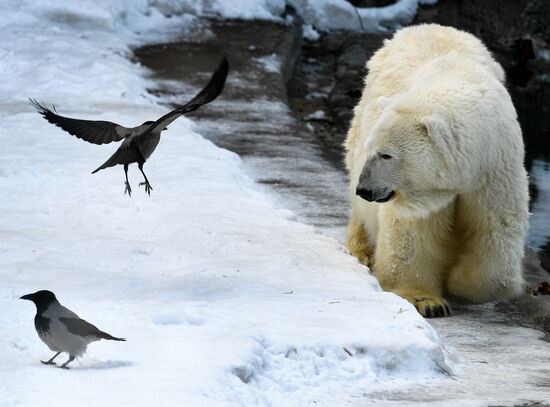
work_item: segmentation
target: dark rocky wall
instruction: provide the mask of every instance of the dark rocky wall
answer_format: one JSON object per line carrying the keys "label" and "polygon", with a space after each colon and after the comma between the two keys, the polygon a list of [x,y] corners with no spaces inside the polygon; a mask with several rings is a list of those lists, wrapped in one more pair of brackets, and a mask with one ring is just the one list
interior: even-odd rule
{"label": "dark rocky wall", "polygon": [[[550,0],[439,0],[434,6],[421,6],[412,24],[435,23],[451,26],[470,32],[483,40],[495,57],[503,66],[507,75],[507,86],[515,104],[523,131],[527,152],[526,164],[529,169],[532,158],[550,158]],[[319,128],[329,136],[323,138],[334,157],[341,156],[341,148],[352,114],[352,109],[359,99],[362,89],[365,63],[382,44],[384,38],[391,37],[392,33],[384,34],[360,33],[333,33],[324,36],[316,43],[305,43],[301,57],[302,61],[311,58],[321,61],[325,75],[331,76],[333,85],[324,106],[330,120]],[[387,4],[387,0],[353,0],[355,6],[381,6]],[[300,81],[308,81],[306,74],[298,72],[290,83],[290,91],[300,85]],[[335,163],[340,164],[341,159],[337,158]],[[297,65],[299,70],[301,65],[299,60]]]}
{"label": "dark rocky wall", "polygon": [[550,155],[550,59],[550,0],[440,0],[433,6],[421,6],[413,24],[433,22],[458,28],[472,33],[482,39],[506,71],[508,88],[513,98],[524,134],[528,154],[527,161],[528,168],[533,157],[542,157],[548,159]]}

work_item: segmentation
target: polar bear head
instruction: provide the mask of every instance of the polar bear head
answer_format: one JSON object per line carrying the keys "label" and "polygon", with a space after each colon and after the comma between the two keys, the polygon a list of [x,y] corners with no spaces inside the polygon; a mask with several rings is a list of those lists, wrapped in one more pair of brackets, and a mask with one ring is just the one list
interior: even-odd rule
{"label": "polar bear head", "polygon": [[453,126],[457,128],[455,119],[444,108],[419,100],[415,96],[396,100],[380,98],[378,102],[381,113],[368,135],[364,145],[365,159],[356,188],[356,194],[367,201],[381,203],[388,202],[404,217],[424,217],[450,203],[459,193],[472,188],[472,184],[479,178],[480,166],[479,147],[471,145],[467,137],[463,138],[453,133]]}

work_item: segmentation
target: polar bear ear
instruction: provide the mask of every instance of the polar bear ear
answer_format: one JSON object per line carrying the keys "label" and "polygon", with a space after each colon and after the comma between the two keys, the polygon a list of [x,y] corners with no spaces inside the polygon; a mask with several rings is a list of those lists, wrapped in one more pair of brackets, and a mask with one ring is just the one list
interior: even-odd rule
{"label": "polar bear ear", "polygon": [[383,111],[392,101],[392,99],[388,97],[382,96],[378,98],[377,101],[380,111]]}
{"label": "polar bear ear", "polygon": [[450,126],[447,121],[443,118],[438,116],[431,115],[421,119],[420,122],[426,129],[429,135],[433,142],[437,143],[450,137],[452,132]]}

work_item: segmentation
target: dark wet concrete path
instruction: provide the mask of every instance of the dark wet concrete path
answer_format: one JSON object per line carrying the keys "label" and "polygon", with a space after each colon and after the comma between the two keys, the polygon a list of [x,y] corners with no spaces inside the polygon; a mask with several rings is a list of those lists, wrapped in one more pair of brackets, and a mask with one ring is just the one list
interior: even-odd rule
{"label": "dark wet concrete path", "polygon": [[221,97],[207,109],[200,110],[192,117],[198,123],[198,132],[219,146],[235,152],[241,156],[249,172],[257,183],[263,186],[281,206],[291,210],[299,221],[313,225],[325,233],[342,240],[347,218],[346,186],[344,173],[328,160],[323,152],[313,127],[306,125],[293,114],[287,103],[286,82],[291,72],[294,55],[299,51],[300,31],[299,26],[262,22],[260,26],[249,22],[213,21],[209,28],[214,37],[203,43],[177,43],[145,47],[136,51],[136,56],[141,63],[153,70],[158,86],[150,91],[161,96],[166,103],[178,103],[180,93],[192,94],[202,87],[223,53],[228,57],[231,67],[227,85]]}

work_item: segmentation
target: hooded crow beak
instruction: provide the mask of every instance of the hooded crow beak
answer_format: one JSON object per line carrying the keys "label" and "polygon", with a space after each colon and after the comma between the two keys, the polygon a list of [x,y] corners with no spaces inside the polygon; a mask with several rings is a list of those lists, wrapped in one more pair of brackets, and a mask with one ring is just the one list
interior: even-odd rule
{"label": "hooded crow beak", "polygon": [[32,294],[26,294],[28,295],[21,296],[20,299],[27,300],[31,300],[32,302],[33,296],[32,298]]}

